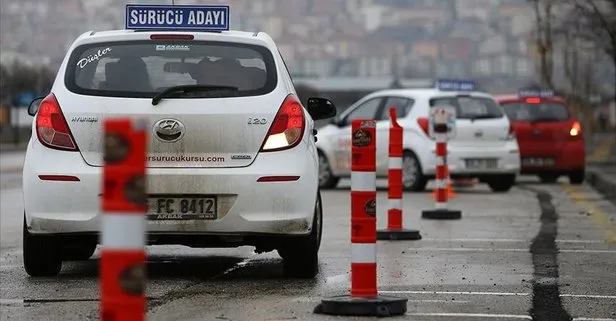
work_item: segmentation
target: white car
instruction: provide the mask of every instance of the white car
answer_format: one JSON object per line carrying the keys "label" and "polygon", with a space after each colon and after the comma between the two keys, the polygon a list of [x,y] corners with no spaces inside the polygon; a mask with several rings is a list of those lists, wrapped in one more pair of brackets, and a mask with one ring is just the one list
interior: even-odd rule
{"label": "white car", "polygon": [[25,271],[32,276],[56,275],[60,272],[62,261],[89,259],[97,246],[101,211],[101,184],[103,160],[103,119],[116,117],[145,118],[150,122],[147,174],[148,210],[148,244],[178,244],[196,247],[220,247],[255,246],[257,252],[277,250],[283,259],[284,273],[290,277],[313,278],[318,272],[318,254],[322,230],[322,208],[318,183],[318,164],[314,120],[336,116],[335,106],[327,99],[309,98],[305,107],[299,100],[287,68],[272,38],[264,32],[221,31],[217,32],[115,30],[100,32],[87,32],[75,39],[63,61],[49,95],[32,103],[28,111],[35,117],[23,169],[24,218],[23,251]]}
{"label": "white car", "polygon": [[520,169],[520,159],[518,145],[507,117],[490,94],[474,91],[467,92],[443,91],[436,89],[391,89],[374,92],[362,98],[325,126],[319,129],[319,140],[317,144],[320,162],[319,185],[323,188],[335,188],[341,178],[350,176],[351,123],[353,119],[365,118],[377,120],[377,177],[388,177],[388,141],[390,124],[389,109],[395,107],[400,125],[404,128],[403,183],[404,190],[415,191],[424,190],[429,180],[435,178],[436,159],[435,154],[435,141],[429,137],[429,121],[428,117],[430,108],[439,105],[448,105],[456,108],[456,127],[457,135],[448,142],[448,162],[452,178],[476,178],[488,184],[494,192],[506,192],[513,186]]}

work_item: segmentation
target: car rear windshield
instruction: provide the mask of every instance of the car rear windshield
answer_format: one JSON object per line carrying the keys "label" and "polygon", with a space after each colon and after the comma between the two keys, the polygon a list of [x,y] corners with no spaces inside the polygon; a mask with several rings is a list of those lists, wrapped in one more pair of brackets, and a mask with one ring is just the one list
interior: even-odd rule
{"label": "car rear windshield", "polygon": [[468,96],[464,96],[462,97],[444,97],[434,98],[430,100],[430,107],[448,105],[456,108],[456,119],[492,119],[505,117],[501,109],[495,101],[489,98]]}
{"label": "car rear windshield", "polygon": [[[210,91],[190,92],[190,98],[253,96],[267,94],[275,88],[277,83],[276,69],[273,57],[267,48],[255,45],[221,42],[209,42],[197,41],[174,43],[159,41],[128,41],[91,44],[76,48],[70,57],[65,78],[66,87],[74,93],[100,96],[150,98],[167,88],[184,85],[229,86],[238,90],[226,89]],[[177,98],[188,98],[185,94]]]}
{"label": "car rear windshield", "polygon": [[534,104],[523,102],[510,102],[508,103],[503,103],[502,105],[507,115],[511,121],[522,122],[554,122],[567,121],[570,117],[568,108],[563,104],[556,102],[545,102]]}

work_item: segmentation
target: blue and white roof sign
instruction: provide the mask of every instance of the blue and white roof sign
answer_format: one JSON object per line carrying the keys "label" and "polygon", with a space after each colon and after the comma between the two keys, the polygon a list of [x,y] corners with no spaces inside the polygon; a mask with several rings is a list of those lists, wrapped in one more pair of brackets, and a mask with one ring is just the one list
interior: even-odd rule
{"label": "blue and white roof sign", "polygon": [[553,97],[554,95],[554,91],[550,89],[530,88],[522,88],[518,90],[518,96],[521,97]]}
{"label": "blue and white roof sign", "polygon": [[438,79],[436,83],[436,88],[442,91],[475,91],[476,87],[476,83],[471,80],[464,80],[442,79]]}
{"label": "blue and white roof sign", "polygon": [[171,31],[176,30],[215,31],[229,30],[229,6],[188,5],[142,5],[128,4],[126,7],[125,28],[131,30],[167,30]]}

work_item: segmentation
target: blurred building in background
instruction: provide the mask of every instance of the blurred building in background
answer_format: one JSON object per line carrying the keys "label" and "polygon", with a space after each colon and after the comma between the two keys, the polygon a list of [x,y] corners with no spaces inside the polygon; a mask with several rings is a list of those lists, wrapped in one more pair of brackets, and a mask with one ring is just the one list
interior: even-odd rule
{"label": "blurred building in background", "polygon": [[[392,79],[396,77],[408,79],[433,79],[438,77],[475,78],[483,90],[497,94],[508,93],[537,80],[537,53],[534,31],[535,25],[533,8],[527,0],[206,0],[176,0],[175,4],[230,4],[232,13],[231,20],[232,28],[253,31],[259,30],[267,32],[276,40],[289,68],[296,79],[310,83],[328,83],[333,87],[319,89],[334,91],[342,85],[362,87],[361,79]],[[57,69],[66,50],[75,37],[86,31],[123,28],[125,4],[130,3],[170,4],[171,0],[3,0],[0,15],[0,45],[3,55],[12,54],[49,65]],[[610,91],[614,81],[612,64],[607,59],[599,70],[597,84],[605,84],[603,90]],[[555,85],[567,85],[558,66],[566,60],[562,53],[554,51],[554,73]]]}

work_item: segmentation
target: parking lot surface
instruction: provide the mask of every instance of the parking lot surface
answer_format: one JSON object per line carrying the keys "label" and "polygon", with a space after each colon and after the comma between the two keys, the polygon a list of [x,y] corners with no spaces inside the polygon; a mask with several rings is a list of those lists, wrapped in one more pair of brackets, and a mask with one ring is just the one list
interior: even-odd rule
{"label": "parking lot surface", "polygon": [[[391,320],[616,320],[616,207],[588,186],[573,186],[563,181],[550,185],[537,184],[534,178],[522,178],[510,193],[495,194],[484,185],[455,189],[457,197],[449,203],[451,208],[462,210],[463,219],[455,221],[421,220],[421,210],[434,207],[430,193],[405,193],[404,198],[404,227],[420,229],[423,239],[418,241],[378,241],[378,280],[380,293],[408,298],[408,312]],[[281,258],[274,252],[254,255],[252,248],[222,249],[194,249],[177,246],[148,247],[148,320],[359,320],[364,318],[343,318],[313,314],[313,310],[322,298],[347,293],[350,285],[350,182],[344,180],[338,189],[323,191],[324,231],[320,254],[320,275],[313,281],[289,279],[282,276]],[[53,278],[30,279],[22,269],[21,230],[23,210],[21,191],[20,153],[2,153],[1,190],[0,320],[98,320],[98,251],[90,261],[65,264],[60,276]],[[386,225],[387,193],[381,180],[377,205],[379,228]]]}

